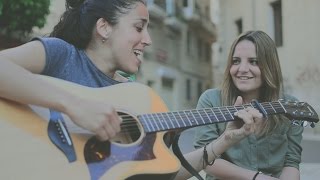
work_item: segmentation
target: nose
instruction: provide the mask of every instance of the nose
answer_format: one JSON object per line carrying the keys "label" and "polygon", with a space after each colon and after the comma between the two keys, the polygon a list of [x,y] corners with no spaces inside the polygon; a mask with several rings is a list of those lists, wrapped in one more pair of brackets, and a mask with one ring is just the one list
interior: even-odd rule
{"label": "nose", "polygon": [[148,31],[146,30],[144,34],[143,33],[142,44],[145,46],[150,46],[152,43],[152,41]]}
{"label": "nose", "polygon": [[245,62],[241,61],[240,65],[239,63],[239,67],[238,71],[243,72],[248,72],[249,70],[249,64]]}

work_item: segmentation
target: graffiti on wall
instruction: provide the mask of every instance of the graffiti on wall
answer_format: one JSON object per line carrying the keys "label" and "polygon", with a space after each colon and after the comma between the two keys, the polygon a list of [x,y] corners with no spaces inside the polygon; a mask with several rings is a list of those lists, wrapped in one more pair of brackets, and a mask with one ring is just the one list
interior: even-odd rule
{"label": "graffiti on wall", "polygon": [[308,66],[302,70],[298,75],[296,79],[297,83],[301,85],[311,84],[316,85],[320,85],[320,71],[319,67],[315,66]]}

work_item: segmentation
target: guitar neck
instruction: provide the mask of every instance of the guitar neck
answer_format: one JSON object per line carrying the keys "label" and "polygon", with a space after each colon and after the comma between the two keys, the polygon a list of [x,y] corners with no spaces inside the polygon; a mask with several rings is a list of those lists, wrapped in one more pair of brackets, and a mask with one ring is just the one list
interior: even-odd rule
{"label": "guitar neck", "polygon": [[[235,120],[234,113],[247,107],[251,107],[256,108],[254,104],[246,104],[239,106],[231,106],[219,107],[200,109],[196,109],[180,111],[169,112],[161,113],[145,114],[138,116],[138,120],[139,119],[146,133],[165,131],[176,129],[180,129],[199,126],[204,125],[231,121]],[[270,102],[260,103],[259,109],[263,110],[265,115],[270,115],[286,113],[286,111],[280,102],[276,101],[274,102]]]}

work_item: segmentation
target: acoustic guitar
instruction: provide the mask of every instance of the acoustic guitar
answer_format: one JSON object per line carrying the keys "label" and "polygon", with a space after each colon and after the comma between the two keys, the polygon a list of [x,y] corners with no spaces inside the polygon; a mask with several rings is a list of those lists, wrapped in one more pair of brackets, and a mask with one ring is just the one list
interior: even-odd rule
{"label": "acoustic guitar", "polygon": [[11,180],[28,179],[36,180],[51,179],[55,180],[60,179],[76,180],[83,179],[106,179],[110,180],[129,179],[149,179],[153,180],[162,179],[173,179],[181,166],[179,161],[170,150],[163,140],[168,131],[187,128],[209,124],[235,120],[233,113],[248,106],[258,108],[264,115],[285,114],[291,119],[297,119],[310,122],[318,122],[318,115],[308,103],[302,102],[292,102],[282,101],[255,103],[238,106],[230,106],[169,112],[161,97],[150,88],[144,85],[132,82],[119,84],[103,88],[90,88],[73,83],[49,77],[41,76],[44,80],[82,97],[98,101],[104,101],[113,104],[123,121],[121,125],[121,132],[114,138],[109,141],[103,142],[98,141],[91,133],[78,127],[65,115],[50,109],[29,105],[25,105],[3,99],[0,99],[0,179]]}

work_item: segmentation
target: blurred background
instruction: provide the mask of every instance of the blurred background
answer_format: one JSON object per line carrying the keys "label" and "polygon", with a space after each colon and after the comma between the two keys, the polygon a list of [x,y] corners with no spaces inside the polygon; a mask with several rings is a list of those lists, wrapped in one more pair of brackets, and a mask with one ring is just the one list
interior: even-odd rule
{"label": "blurred background", "polygon": [[[144,61],[137,75],[127,75],[135,80],[151,87],[162,97],[170,110],[195,109],[200,94],[209,88],[218,87],[221,83],[230,46],[233,40],[241,33],[248,30],[262,30],[271,36],[277,45],[283,73],[286,92],[295,96],[301,101],[308,102],[320,115],[320,97],[318,93],[320,89],[320,66],[319,62],[320,40],[320,0],[314,0],[215,0],[147,0],[150,18],[149,32],[153,41],[152,46],[147,48],[144,54]],[[49,34],[65,9],[65,0],[18,0],[12,1],[0,0],[0,50],[16,46],[25,43],[35,36],[44,36]],[[305,128],[303,136],[303,152],[301,170],[301,179],[310,180],[320,176],[320,157],[317,153],[320,149],[320,124],[316,124],[315,128]],[[193,149],[191,141],[193,137],[193,129],[184,131],[180,141],[182,151],[187,152]]]}

